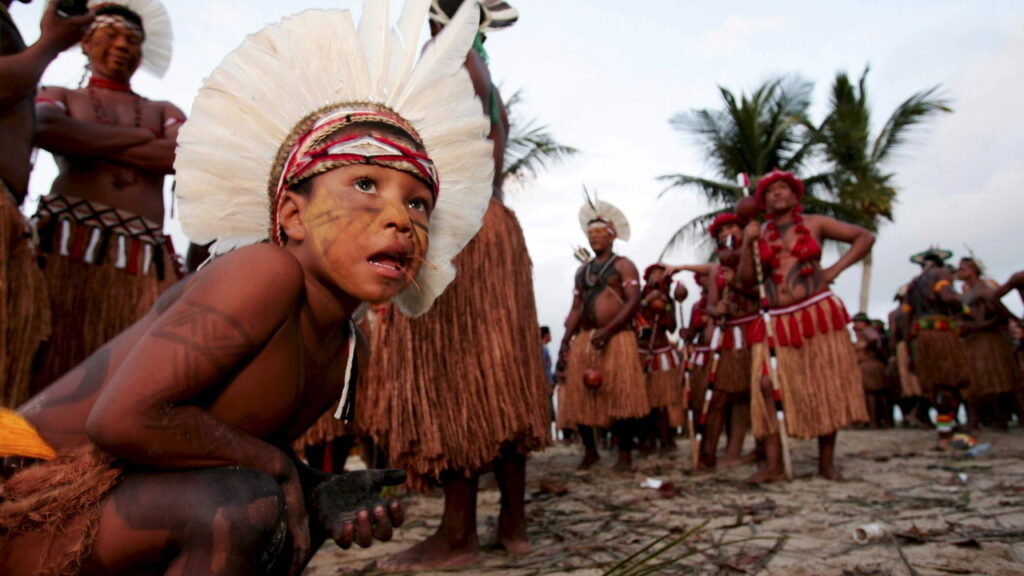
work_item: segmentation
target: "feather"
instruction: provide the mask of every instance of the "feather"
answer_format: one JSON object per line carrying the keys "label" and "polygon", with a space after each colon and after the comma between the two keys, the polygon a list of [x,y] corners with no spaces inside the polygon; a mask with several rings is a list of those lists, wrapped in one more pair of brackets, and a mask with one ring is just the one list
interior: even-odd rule
{"label": "feather", "polygon": [[391,98],[384,103],[396,110],[401,110],[410,100],[418,96],[440,79],[450,77],[463,66],[477,32],[479,13],[475,2],[464,2],[450,22],[442,30],[427,47],[407,83]]}
{"label": "feather", "polygon": [[[423,314],[457,274],[451,262],[479,229],[489,201],[494,168],[492,143],[487,139],[490,125],[463,64],[472,40],[472,27],[454,25],[440,34],[430,57],[415,58],[426,2],[418,0],[405,9],[396,29],[388,29],[386,1],[367,0],[358,28],[347,11],[312,10],[285,19],[250,36],[207,77],[178,136],[176,193],[183,230],[194,242],[215,242],[211,252],[216,255],[268,239],[276,182],[269,182],[279,150],[301,121],[314,111],[324,111],[320,118],[350,105],[384,104],[393,97],[405,107],[393,109],[414,127],[440,174],[441,192],[431,218],[431,236],[425,264],[412,284],[395,299],[406,315]],[[477,11],[462,12],[459,22],[469,22]]]}
{"label": "feather", "polygon": [[387,90],[387,94],[394,94],[405,82],[413,69],[413,64],[416,62],[420,35],[424,25],[427,13],[430,7],[430,0],[408,0],[397,25],[396,34],[393,34],[392,45],[393,49],[392,64],[393,69]]}
{"label": "feather", "polygon": [[387,49],[390,33],[388,23],[388,1],[376,0],[366,0],[363,4],[363,12],[358,28],[359,37],[363,48],[371,85],[370,97],[376,100],[384,96],[384,83],[389,70],[388,59],[389,54]]}

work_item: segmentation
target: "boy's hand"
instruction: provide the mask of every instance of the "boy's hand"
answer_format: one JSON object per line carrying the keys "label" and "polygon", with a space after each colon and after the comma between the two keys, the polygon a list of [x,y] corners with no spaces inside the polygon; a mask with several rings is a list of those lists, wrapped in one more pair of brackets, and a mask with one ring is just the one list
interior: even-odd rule
{"label": "boy's hand", "polygon": [[340,547],[347,549],[354,542],[362,547],[369,547],[374,539],[388,542],[392,537],[394,527],[399,527],[404,521],[404,512],[398,500],[393,498],[384,503],[381,497],[382,487],[399,485],[406,481],[406,474],[403,470],[389,469],[346,472],[332,477],[314,488],[311,497],[316,516],[320,523]]}

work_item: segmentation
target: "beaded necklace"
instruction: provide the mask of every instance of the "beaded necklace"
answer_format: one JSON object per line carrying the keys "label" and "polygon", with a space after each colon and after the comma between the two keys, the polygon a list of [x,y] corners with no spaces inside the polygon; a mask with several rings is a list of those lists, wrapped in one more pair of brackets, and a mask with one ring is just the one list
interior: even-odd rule
{"label": "beaded necklace", "polygon": [[599,270],[595,279],[591,282],[592,270],[593,264],[596,258],[589,261],[587,265],[583,280],[585,288],[590,289],[596,287],[601,278],[603,278],[605,273],[617,257],[613,253],[606,261]]}
{"label": "beaded necklace", "polygon": [[[821,254],[821,247],[804,223],[801,205],[797,205],[792,212],[796,235],[796,240],[789,252],[800,261],[805,263],[799,270],[800,275],[807,276],[814,274],[815,270],[813,263]],[[759,249],[761,260],[773,269],[778,269],[781,265],[779,254],[783,248],[782,237],[779,227],[772,214],[768,214],[766,227],[768,238],[767,242],[763,237],[759,242]],[[773,274],[773,279],[777,284],[782,280],[780,274]]]}
{"label": "beaded necklace", "polygon": [[[99,124],[113,124],[102,101],[96,94],[96,88],[119,92],[129,93],[133,96],[134,116],[134,127],[141,128],[142,105],[141,107],[142,98],[133,92],[128,84],[124,84],[103,78],[91,76],[86,90],[92,103],[94,119]],[[120,189],[136,184],[137,178],[133,170],[117,170],[114,174],[114,187]]]}

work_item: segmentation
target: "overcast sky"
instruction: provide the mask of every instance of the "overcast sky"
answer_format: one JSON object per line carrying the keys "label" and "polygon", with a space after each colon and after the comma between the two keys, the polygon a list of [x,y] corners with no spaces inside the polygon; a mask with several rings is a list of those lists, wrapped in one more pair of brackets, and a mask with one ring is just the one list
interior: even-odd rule
{"label": "overcast sky", "polygon": [[[868,87],[876,126],[909,94],[938,84],[955,109],[916,133],[891,167],[901,191],[894,222],[883,227],[875,247],[875,270],[869,314],[884,316],[898,287],[916,273],[907,257],[936,243],[962,256],[970,246],[999,282],[1023,267],[1021,217],[1024,212],[1024,109],[1019,103],[1024,90],[1024,3],[1012,0],[813,2],[807,0],[739,1],[716,4],[675,0],[519,0],[520,21],[514,28],[492,34],[487,43],[493,75],[506,94],[523,90],[522,117],[538,119],[562,142],[581,149],[579,156],[507,195],[523,226],[533,260],[540,322],[551,326],[556,343],[571,300],[574,246],[586,243],[576,221],[583,185],[621,208],[630,220],[634,237],[615,248],[642,268],[655,261],[676,227],[710,208],[692,191],[674,191],[658,198],[664,187],[655,177],[672,172],[714,176],[693,140],[669,127],[669,118],[682,111],[722,106],[718,86],[746,93],[773,76],[796,73],[815,83],[813,120],[822,119],[828,88],[837,71],[846,70],[855,79],[869,63]],[[160,81],[140,70],[133,87],[148,98],[170,100],[187,112],[202,80],[248,34],[303,8],[360,8],[357,1],[177,0],[166,3],[175,27],[175,52],[168,75]],[[70,86],[80,79],[84,59],[76,48],[60,57],[45,74],[43,83]],[[15,1],[10,11],[29,43],[36,39],[43,1],[26,6]],[[860,266],[848,270],[834,287],[852,311],[857,311]],[[47,153],[40,153],[31,188],[34,197],[46,193],[56,171]],[[695,247],[675,252],[667,259],[672,263],[697,262],[700,252]],[[1019,314],[1022,306],[1015,295],[1004,300]],[[826,265],[837,256],[826,251]],[[400,2],[392,2],[395,19]]]}

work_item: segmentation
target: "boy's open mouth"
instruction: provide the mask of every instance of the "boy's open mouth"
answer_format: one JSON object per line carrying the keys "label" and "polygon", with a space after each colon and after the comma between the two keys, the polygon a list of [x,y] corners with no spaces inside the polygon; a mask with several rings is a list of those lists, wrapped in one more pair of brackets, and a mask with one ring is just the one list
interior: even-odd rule
{"label": "boy's open mouth", "polygon": [[405,270],[411,258],[409,252],[401,250],[396,251],[390,250],[376,253],[370,256],[368,260],[370,264],[379,267],[394,271],[399,273]]}

